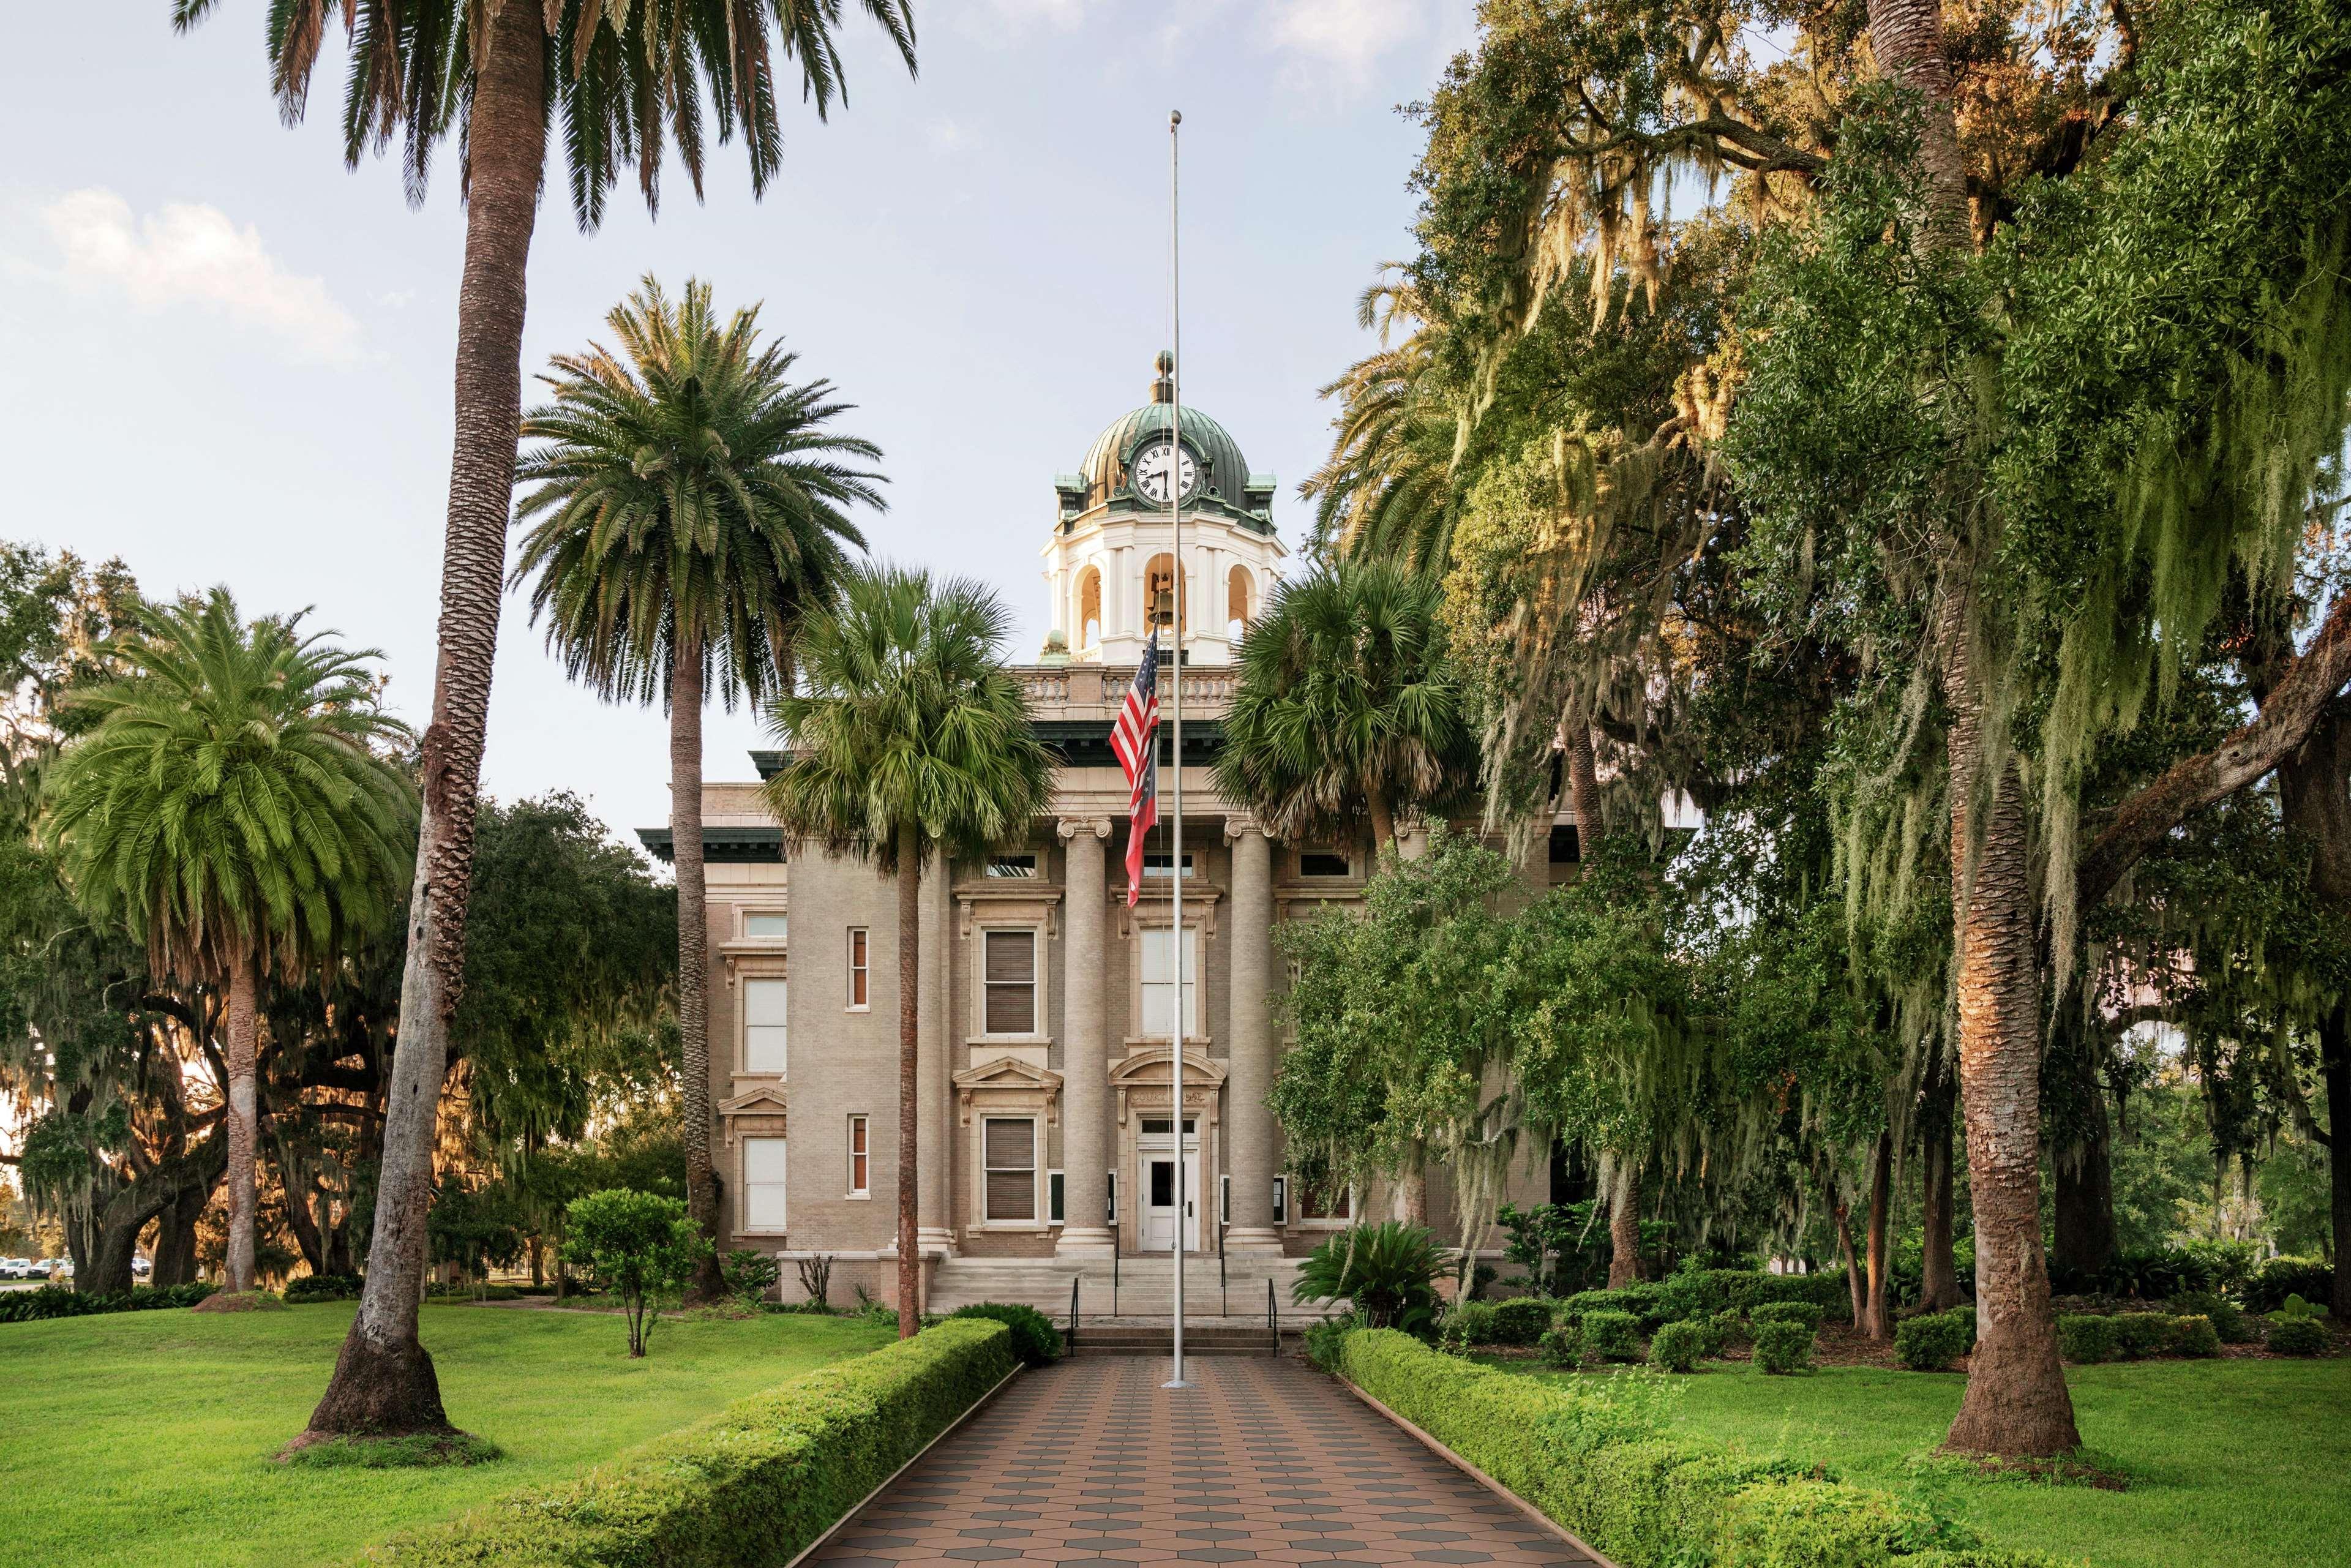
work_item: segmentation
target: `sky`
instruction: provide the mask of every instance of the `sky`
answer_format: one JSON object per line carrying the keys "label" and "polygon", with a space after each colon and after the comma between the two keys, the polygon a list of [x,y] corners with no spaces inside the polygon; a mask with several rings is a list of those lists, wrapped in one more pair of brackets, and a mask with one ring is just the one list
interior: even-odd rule
{"label": "sky", "polygon": [[[759,302],[762,323],[857,407],[840,425],[883,446],[890,509],[863,522],[875,556],[987,580],[1020,617],[1011,655],[1033,657],[1047,629],[1040,556],[1053,517],[1052,475],[1074,469],[1097,431],[1146,398],[1152,355],[1168,341],[1167,110],[1183,110],[1185,396],[1234,433],[1253,469],[1279,475],[1276,520],[1295,549],[1308,517],[1293,486],[1325,455],[1332,411],[1316,392],[1374,343],[1353,322],[1354,297],[1385,262],[1407,256],[1415,202],[1405,183],[1421,134],[1397,106],[1423,98],[1472,31],[1472,0],[914,0],[921,75],[910,81],[873,26],[846,6],[847,99],[826,121],[789,104],[782,176],[755,202],[738,146],[711,150],[703,204],[674,166],[656,222],[625,185],[597,234],[580,234],[558,183],[538,220],[524,354],[527,375],[602,334],[602,316],[644,276],[709,281],[722,308]],[[421,209],[406,205],[395,163],[341,162],[340,63],[322,63],[307,122],[285,127],[266,87],[262,0],[225,0],[193,34],[172,34],[167,0],[89,0],[0,13],[0,536],[127,561],[151,596],[227,584],[247,614],[311,610],[311,624],[382,653],[392,706],[420,728],[427,717],[451,428],[450,382],[463,222],[449,151]],[[665,721],[658,711],[610,706],[569,685],[513,593],[500,633],[484,786],[507,800],[569,788],[622,834],[668,820]],[[707,777],[747,779],[760,720],[713,709],[706,725]]]}

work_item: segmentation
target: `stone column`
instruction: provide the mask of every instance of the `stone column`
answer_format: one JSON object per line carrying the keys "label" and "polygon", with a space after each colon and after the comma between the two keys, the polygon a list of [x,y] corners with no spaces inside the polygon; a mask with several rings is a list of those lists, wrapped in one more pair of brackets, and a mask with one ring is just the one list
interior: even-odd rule
{"label": "stone column", "polygon": [[917,1030],[918,1133],[917,1240],[921,1251],[955,1254],[956,1228],[950,1207],[955,1155],[951,1109],[955,1092],[951,1075],[959,1064],[950,1043],[959,1038],[949,981],[952,972],[951,867],[940,857],[922,872]]}
{"label": "stone column", "polygon": [[1059,1256],[1106,1255],[1114,1250],[1115,1240],[1104,1219],[1112,1144],[1107,1082],[1105,966],[1107,818],[1061,821],[1058,831],[1067,845],[1064,898],[1065,960],[1061,1109],[1065,1222],[1056,1249]]}
{"label": "stone column", "polygon": [[1255,822],[1238,817],[1227,821],[1226,834],[1232,841],[1231,1009],[1226,1116],[1232,1190],[1230,1228],[1226,1234],[1227,1249],[1235,1252],[1280,1252],[1281,1238],[1272,1222],[1272,1181],[1277,1170],[1277,1127],[1266,1101],[1274,1077],[1276,1042],[1268,1001],[1271,988],[1273,913],[1270,841]]}

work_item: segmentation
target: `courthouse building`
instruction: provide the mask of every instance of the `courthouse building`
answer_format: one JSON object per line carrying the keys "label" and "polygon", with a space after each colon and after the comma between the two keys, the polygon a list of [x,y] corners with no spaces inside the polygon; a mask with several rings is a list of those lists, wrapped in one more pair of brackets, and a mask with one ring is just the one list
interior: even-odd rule
{"label": "courthouse building", "polygon": [[[1270,1001],[1285,973],[1272,939],[1277,923],[1358,897],[1372,861],[1369,841],[1281,842],[1211,781],[1240,639],[1278,579],[1285,552],[1273,523],[1274,476],[1250,470],[1237,441],[1205,412],[1184,407],[1177,444],[1163,357],[1152,400],[1103,429],[1075,472],[1056,476],[1041,549],[1051,629],[1038,663],[1019,668],[1040,734],[1059,760],[1050,807],[1026,838],[977,862],[933,866],[921,885],[918,1231],[930,1305],[1023,1298],[1066,1308],[1072,1277],[1087,1281],[1086,1312],[1108,1312],[1113,1254],[1168,1253],[1178,1234],[1211,1280],[1273,1276],[1359,1212],[1385,1217],[1388,1194],[1309,1191],[1289,1168],[1267,1097],[1281,1047]],[[870,864],[810,847],[790,855],[752,783],[711,783],[705,792],[714,1158],[724,1189],[725,1246],[833,1259],[836,1300],[858,1285],[887,1298],[894,1288],[898,1102],[896,895]],[[1108,739],[1149,630],[1146,608],[1171,597],[1170,485],[1184,513],[1184,665],[1161,670],[1162,711],[1183,682],[1184,864],[1169,852],[1174,789],[1167,723],[1161,724],[1161,826],[1146,838],[1144,897],[1125,904],[1128,789]],[[1564,816],[1531,883],[1565,875],[1574,840]],[[1122,1270],[1122,1307],[1147,1311],[1150,1273],[1137,1261]],[[1547,1168],[1538,1160],[1506,1194],[1524,1202],[1547,1197]],[[1170,1036],[1181,1018],[1184,1104],[1173,1103]],[[1431,1218],[1451,1223],[1441,1171],[1431,1179]],[[1173,929],[1169,879],[1183,877],[1183,930]],[[645,831],[647,845],[667,858],[668,832]],[[784,758],[761,751],[753,758],[766,778]]]}

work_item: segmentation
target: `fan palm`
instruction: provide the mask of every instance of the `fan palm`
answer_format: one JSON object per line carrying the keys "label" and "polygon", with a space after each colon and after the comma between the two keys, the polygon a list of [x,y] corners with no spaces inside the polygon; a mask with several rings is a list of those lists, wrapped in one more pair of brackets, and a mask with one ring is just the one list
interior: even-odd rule
{"label": "fan palm", "polygon": [[1394,846],[1399,810],[1440,809],[1459,796],[1475,777],[1476,755],[1462,684],[1447,654],[1437,584],[1391,560],[1345,561],[1280,585],[1242,645],[1238,685],[1215,777],[1227,798],[1247,802],[1271,833],[1294,841],[1354,832],[1368,823],[1378,845]]}
{"label": "fan palm", "polygon": [[1049,798],[1050,762],[1033,731],[1023,689],[1002,662],[1011,617],[992,591],[964,579],[935,585],[927,573],[883,566],[852,574],[837,604],[809,618],[799,636],[798,689],[778,695],[769,711],[789,760],[764,787],[768,808],[794,839],[816,839],[835,852],[869,854],[897,884],[900,1069],[898,1152],[899,1317],[902,1337],[917,1328],[916,1050],[920,872],[931,857],[972,854],[1023,838]]}
{"label": "fan palm", "polygon": [[[473,830],[497,628],[518,428],[527,265],[553,122],[561,130],[573,214],[584,231],[600,224],[609,192],[632,163],[648,209],[657,208],[661,171],[673,146],[699,196],[709,115],[722,143],[742,133],[755,195],[764,193],[782,159],[776,106],[792,74],[821,119],[842,87],[839,0],[270,0],[265,38],[282,117],[298,121],[339,8],[348,55],[342,144],[350,165],[402,136],[408,197],[421,204],[433,152],[454,131],[460,146],[467,233],[457,309],[453,461],[448,491],[433,717],[422,742],[423,800],[411,925],[368,1285],[329,1388],[308,1423],[313,1437],[446,1430],[433,1364],[418,1341],[438,1092],[448,1058],[448,1027],[462,985]],[[911,0],[857,0],[913,71]],[[173,0],[174,25],[183,30],[211,14],[217,0]]]}
{"label": "fan palm", "polygon": [[[535,577],[530,606],[571,674],[608,698],[667,703],[671,722],[672,822],[679,918],[678,995],[689,1202],[694,1219],[715,1242],[719,1217],[710,1153],[707,946],[701,815],[703,701],[713,684],[728,710],[744,695],[758,703],[788,682],[791,639],[808,609],[829,601],[847,567],[844,544],[863,545],[845,508],[883,506],[875,474],[851,465],[880,457],[874,444],[829,428],[847,410],[828,381],[791,382],[797,356],[760,340],[755,308],[718,320],[707,285],[691,281],[674,304],[652,277],[607,318],[622,354],[601,348],[554,360],[554,402],[527,415],[521,433],[541,444],[523,456],[517,480],[536,486],[517,509],[533,526],[519,549],[515,581]],[[705,1259],[695,1293],[713,1297],[722,1289],[713,1255]]]}
{"label": "fan palm", "polygon": [[393,917],[404,878],[415,810],[409,782],[381,754],[407,732],[379,707],[368,653],[347,652],[299,629],[300,616],[244,622],[226,590],[147,612],[112,650],[127,674],[68,696],[94,726],[63,752],[48,781],[46,825],[78,902],[95,917],[120,921],[147,946],[152,972],[225,992],[230,1216],[225,1262],[229,1291],[251,1291],[255,1273],[257,1009],[261,982],[335,959]]}
{"label": "fan palm", "polygon": [[1334,558],[1395,557],[1434,578],[1442,578],[1450,555],[1459,408],[1442,392],[1437,371],[1439,329],[1418,325],[1394,347],[1384,340],[1397,323],[1420,319],[1418,292],[1405,284],[1383,283],[1367,289],[1358,303],[1359,325],[1380,329],[1384,344],[1320,391],[1321,397],[1340,400],[1330,456],[1300,486],[1301,496],[1315,503],[1315,550]]}

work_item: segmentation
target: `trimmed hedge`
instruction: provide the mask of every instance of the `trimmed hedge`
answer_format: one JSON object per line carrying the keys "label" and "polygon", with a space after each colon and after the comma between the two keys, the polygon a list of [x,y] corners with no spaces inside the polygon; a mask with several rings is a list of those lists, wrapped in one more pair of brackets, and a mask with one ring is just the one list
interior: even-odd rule
{"label": "trimmed hedge", "polygon": [[1014,1352],[1025,1364],[1037,1367],[1049,1364],[1061,1354],[1061,1335],[1049,1317],[1034,1307],[1019,1303],[978,1302],[961,1307],[947,1315],[952,1319],[976,1318],[1001,1322],[1012,1331]]}
{"label": "trimmed hedge", "polygon": [[1339,1355],[1343,1375],[1624,1568],[2055,1568],[2057,1558],[1980,1546],[1964,1527],[1888,1494],[1824,1480],[1802,1465],[1664,1435],[1662,1417],[1600,1379],[1569,1385],[1490,1370],[1430,1351],[1407,1335],[1386,1330],[1347,1334]]}
{"label": "trimmed hedge", "polygon": [[135,1288],[127,1292],[83,1294],[63,1285],[47,1285],[30,1291],[0,1293],[0,1323],[27,1322],[125,1312],[188,1308],[215,1293],[217,1285],[199,1281],[177,1286]]}
{"label": "trimmed hedge", "polygon": [[2061,1355],[2066,1361],[2085,1364],[2168,1355],[2197,1357],[2216,1355],[2220,1338],[2214,1322],[2204,1314],[2176,1316],[2160,1313],[2134,1312],[2118,1314],[2067,1313],[2056,1318]]}
{"label": "trimmed hedge", "polygon": [[313,1275],[289,1281],[282,1292],[282,1300],[289,1305],[317,1302],[358,1300],[363,1289],[363,1280],[359,1275]]}
{"label": "trimmed hedge", "polygon": [[1818,1330],[1795,1317],[1775,1317],[1756,1322],[1753,1330],[1753,1361],[1765,1373],[1785,1375],[1809,1370],[1813,1366]]}
{"label": "trimmed hedge", "polygon": [[2302,1356],[2321,1354],[2327,1349],[2328,1339],[2325,1330],[2314,1317],[2290,1317],[2276,1314],[2268,1320],[2267,1348],[2274,1354]]}
{"label": "trimmed hedge", "polygon": [[1751,1322],[1759,1332],[1765,1323],[1775,1322],[1791,1322],[1802,1323],[1809,1330],[1816,1333],[1827,1317],[1826,1310],[1817,1303],[1788,1301],[1762,1304],[1753,1309],[1750,1314]]}
{"label": "trimmed hedge", "polygon": [[1953,1311],[1949,1312],[1915,1316],[1898,1324],[1895,1341],[1896,1355],[1903,1366],[1913,1371],[1941,1371],[1972,1350],[1976,1334],[1972,1312]]}
{"label": "trimmed hedge", "polygon": [[732,1405],[711,1417],[636,1448],[570,1481],[518,1490],[444,1525],[400,1535],[372,1550],[367,1561],[406,1568],[600,1568],[656,1563],[664,1568],[733,1568],[744,1563],[789,1561],[1011,1372],[1016,1364],[1010,1330],[998,1322],[949,1320],[881,1350],[825,1367]]}
{"label": "trimmed hedge", "polygon": [[1850,1289],[1842,1271],[1804,1275],[1777,1274],[1762,1270],[1684,1269],[1667,1277],[1659,1286],[1663,1306],[1672,1319],[1708,1316],[1726,1311],[1750,1314],[1758,1307],[1790,1301],[1819,1305],[1832,1320],[1850,1316]]}
{"label": "trimmed hedge", "polygon": [[1712,1335],[1710,1322],[1684,1321],[1662,1324],[1651,1338],[1648,1364],[1658,1370],[1678,1373],[1689,1373],[1710,1353],[1708,1347]]}
{"label": "trimmed hedge", "polygon": [[1621,1311],[1596,1310],[1583,1312],[1581,1322],[1583,1353],[1604,1361],[1635,1361],[1641,1357],[1641,1321],[1632,1313]]}
{"label": "trimmed hedge", "polygon": [[1530,1296],[1510,1299],[1495,1303],[1492,1310],[1492,1343],[1514,1345],[1534,1345],[1552,1326],[1556,1303],[1547,1298]]}

